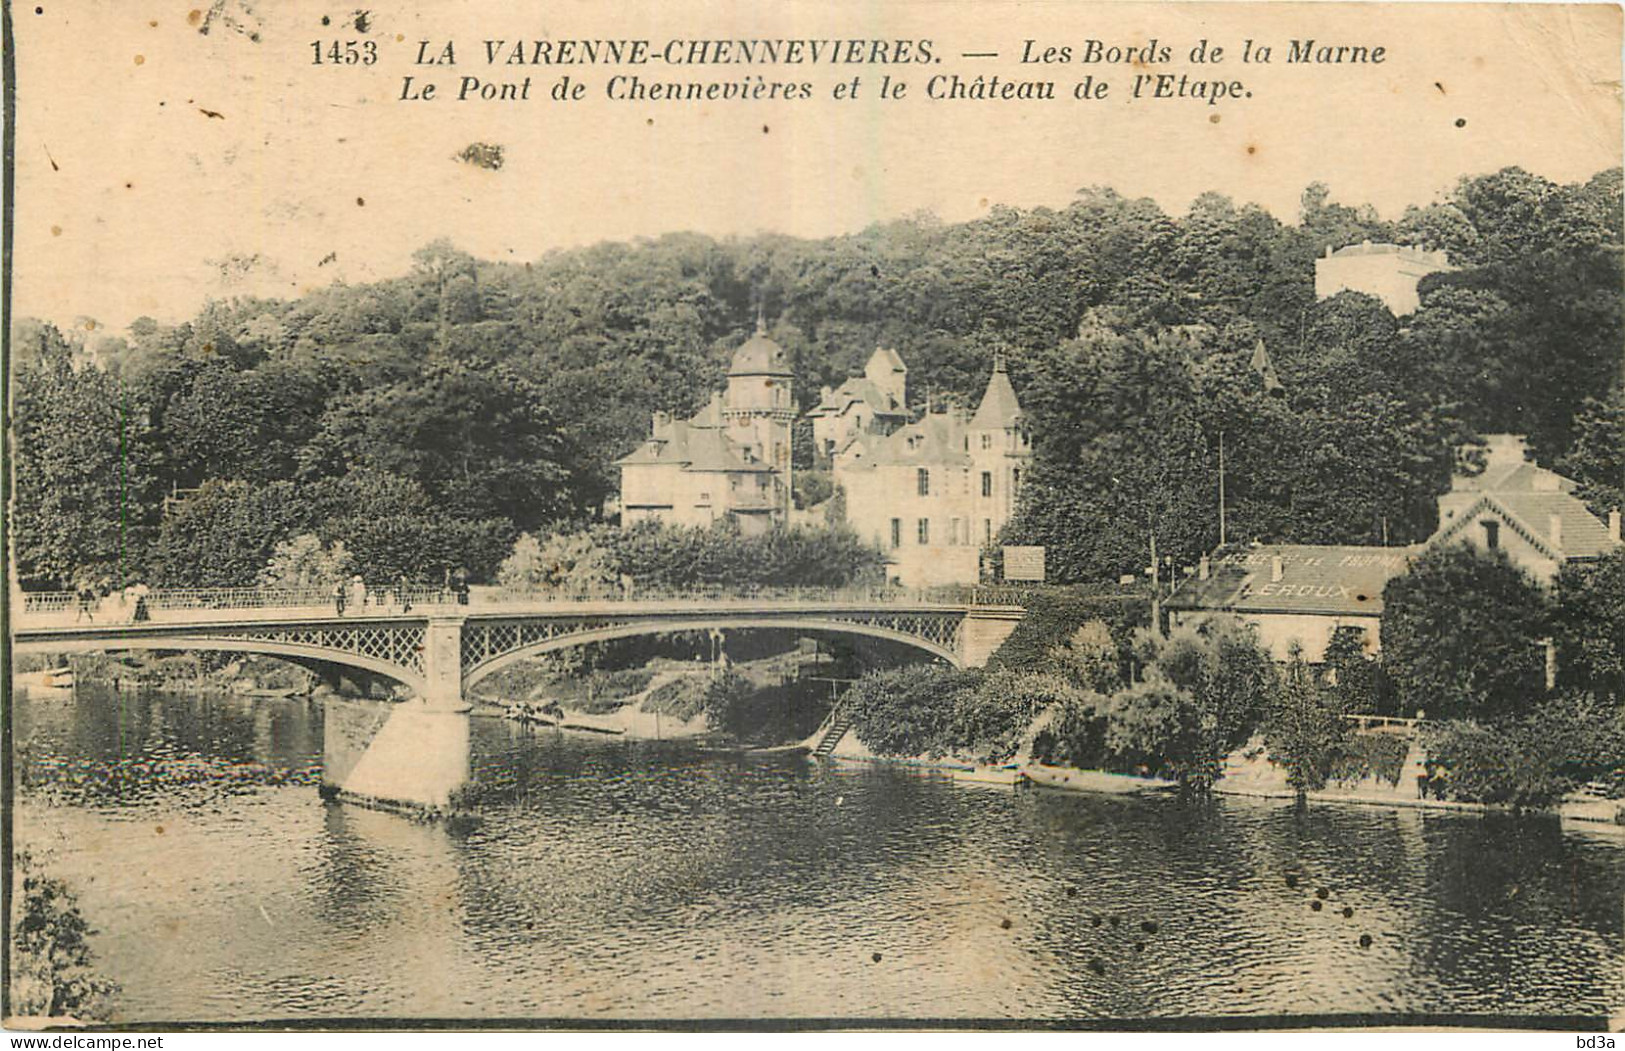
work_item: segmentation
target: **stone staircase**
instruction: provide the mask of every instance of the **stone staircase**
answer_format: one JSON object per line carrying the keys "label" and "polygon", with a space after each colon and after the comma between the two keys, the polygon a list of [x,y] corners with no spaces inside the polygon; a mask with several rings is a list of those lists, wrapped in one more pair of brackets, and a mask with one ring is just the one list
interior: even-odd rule
{"label": "stone staircase", "polygon": [[826,721],[811,752],[814,757],[824,758],[830,756],[850,729],[851,719],[837,708]]}

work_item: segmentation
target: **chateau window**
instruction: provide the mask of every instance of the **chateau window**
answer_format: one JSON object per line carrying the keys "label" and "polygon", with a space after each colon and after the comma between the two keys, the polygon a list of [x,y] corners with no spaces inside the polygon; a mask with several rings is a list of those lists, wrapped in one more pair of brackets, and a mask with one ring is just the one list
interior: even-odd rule
{"label": "chateau window", "polygon": [[991,519],[984,519],[984,545],[991,545],[993,537],[993,533]]}
{"label": "chateau window", "polygon": [[929,545],[930,541],[930,521],[926,518],[917,519],[917,543],[923,546]]}
{"label": "chateau window", "polygon": [[990,450],[992,443],[992,439],[990,434],[982,434],[980,440],[980,445],[983,450]]}
{"label": "chateau window", "polygon": [[963,519],[955,517],[950,520],[950,530],[948,538],[948,544],[952,546],[960,544],[962,539]]}
{"label": "chateau window", "polygon": [[901,520],[893,517],[890,521],[890,547],[897,548],[901,546]]}
{"label": "chateau window", "polygon": [[928,468],[917,468],[917,492],[919,496],[926,496],[930,495],[930,473]]}
{"label": "chateau window", "polygon": [[1494,521],[1486,520],[1480,523],[1485,532],[1485,544],[1488,549],[1493,550],[1499,548],[1499,539],[1500,523]]}
{"label": "chateau window", "polygon": [[992,495],[993,476],[991,471],[983,471],[981,474],[981,496],[989,499]]}

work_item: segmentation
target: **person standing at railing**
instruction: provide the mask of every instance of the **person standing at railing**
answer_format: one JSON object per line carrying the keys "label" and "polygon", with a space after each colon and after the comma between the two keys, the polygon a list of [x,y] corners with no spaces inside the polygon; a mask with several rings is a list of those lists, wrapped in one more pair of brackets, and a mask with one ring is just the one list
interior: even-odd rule
{"label": "person standing at railing", "polygon": [[400,613],[405,614],[409,612],[411,608],[409,589],[409,583],[405,574],[401,573],[398,578],[397,587],[398,604]]}
{"label": "person standing at railing", "polygon": [[94,604],[96,597],[94,590],[87,584],[81,584],[77,591],[77,611],[75,619],[75,624],[82,620],[88,620],[94,624]]}
{"label": "person standing at railing", "polygon": [[339,581],[333,585],[333,597],[336,615],[340,618],[344,616],[346,603],[347,591],[345,582]]}

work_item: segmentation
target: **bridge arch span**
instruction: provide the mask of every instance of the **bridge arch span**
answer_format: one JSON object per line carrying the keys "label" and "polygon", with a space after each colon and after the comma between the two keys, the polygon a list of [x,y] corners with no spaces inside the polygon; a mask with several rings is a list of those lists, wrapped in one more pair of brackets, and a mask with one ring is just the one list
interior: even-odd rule
{"label": "bridge arch span", "polygon": [[234,652],[262,656],[284,657],[297,661],[318,661],[373,673],[401,684],[421,696],[427,690],[427,679],[387,660],[336,648],[250,637],[171,635],[143,634],[116,639],[106,638],[14,641],[14,653],[119,652],[141,650]]}
{"label": "bridge arch span", "polygon": [[713,616],[644,620],[572,632],[521,646],[471,666],[464,672],[462,685],[465,691],[486,678],[522,660],[592,642],[639,636],[693,631],[728,630],[789,630],[815,634],[848,634],[890,641],[921,651],[958,667],[964,667],[961,655],[953,649],[913,634],[877,625],[811,616],[793,618],[753,616],[722,617]]}

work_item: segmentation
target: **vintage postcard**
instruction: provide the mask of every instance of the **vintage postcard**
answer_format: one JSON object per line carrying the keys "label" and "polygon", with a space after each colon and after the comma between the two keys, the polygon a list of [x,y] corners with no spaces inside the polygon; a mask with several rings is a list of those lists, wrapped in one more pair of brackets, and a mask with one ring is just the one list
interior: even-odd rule
{"label": "vintage postcard", "polygon": [[1608,1031],[1625,1027],[1625,292],[1620,8],[1613,4],[546,1],[13,0],[5,7],[6,1017],[8,1028],[1089,1028],[1110,1030],[1432,1026]]}

